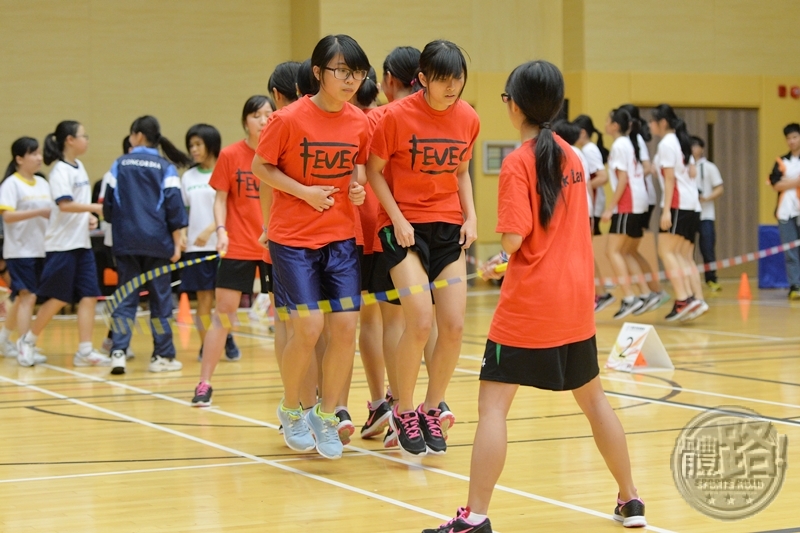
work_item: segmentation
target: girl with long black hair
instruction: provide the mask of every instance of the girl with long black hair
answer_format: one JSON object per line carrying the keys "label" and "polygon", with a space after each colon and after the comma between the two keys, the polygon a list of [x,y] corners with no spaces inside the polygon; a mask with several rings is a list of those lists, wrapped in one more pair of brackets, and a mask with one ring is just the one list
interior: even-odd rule
{"label": "girl with long black hair", "polygon": [[[661,104],[654,109],[650,121],[650,129],[660,140],[654,162],[663,193],[658,251],[674,289],[676,301],[670,313],[665,317],[667,321],[685,320],[697,317],[708,309],[708,305],[703,301],[702,290],[696,266],[691,258],[699,222],[699,193],[690,169],[691,151],[691,140],[684,121],[680,119],[669,104]],[[695,284],[691,278],[696,278]]]}
{"label": "girl with long black hair", "polygon": [[55,162],[49,180],[52,196],[56,206],[52,214],[45,238],[46,257],[36,296],[46,300],[39,309],[30,329],[22,339],[20,355],[24,357],[24,351],[33,351],[37,339],[51,319],[66,305],[77,303],[77,319],[79,342],[73,361],[73,366],[111,366],[110,357],[93,349],[92,336],[97,298],[100,294],[95,259],[90,240],[90,223],[97,224],[91,213],[102,214],[102,204],[91,202],[91,188],[88,174],[78,157],[83,155],[88,148],[89,139],[84,126],[77,121],[67,120],[59,123],[54,132],[46,137],[44,143],[44,163],[48,165]]}
{"label": "girl with long black hair", "polygon": [[564,84],[560,70],[546,61],[533,61],[517,67],[509,76],[503,95],[512,125],[520,131],[522,145],[503,160],[499,181],[497,232],[501,232],[501,246],[510,257],[498,305],[491,324],[480,374],[479,419],[473,446],[467,507],[459,509],[456,518],[436,529],[426,529],[422,533],[492,533],[487,513],[494,488],[504,467],[507,448],[507,415],[520,384],[547,390],[570,390],[590,423],[596,443],[619,487],[614,517],[628,527],[645,526],[644,509],[633,482],[624,431],[600,384],[592,303],[593,285],[593,257],[584,177],[581,162],[566,142],[550,130],[563,102]]}

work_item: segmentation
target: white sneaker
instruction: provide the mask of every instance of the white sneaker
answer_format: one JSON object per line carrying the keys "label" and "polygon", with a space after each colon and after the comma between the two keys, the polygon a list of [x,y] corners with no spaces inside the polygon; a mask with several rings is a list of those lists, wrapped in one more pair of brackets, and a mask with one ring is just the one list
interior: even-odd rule
{"label": "white sneaker", "polygon": [[16,358],[18,355],[18,351],[16,346],[14,342],[10,341],[10,339],[6,339],[4,342],[0,343],[0,349],[5,357],[12,358]]}
{"label": "white sneaker", "polygon": [[79,351],[74,355],[73,364],[76,367],[100,366],[104,367],[111,366],[111,358],[107,355],[101,353],[93,349],[88,355],[82,355]]}
{"label": "white sneaker", "polygon": [[133,359],[135,356],[134,351],[131,349],[133,348],[128,347],[125,352],[126,358],[128,360]]}
{"label": "white sneaker", "polygon": [[175,358],[170,358],[154,355],[151,359],[148,369],[151,372],[163,372],[178,371],[182,369],[182,363]]}
{"label": "white sneaker", "polygon": [[120,375],[125,374],[126,366],[126,361],[125,352],[121,350],[114,350],[111,354],[110,360],[111,362],[111,375]]}
{"label": "white sneaker", "polygon": [[29,367],[36,365],[36,354],[34,345],[24,342],[21,338],[17,340],[16,346],[18,351],[17,360],[20,366]]}
{"label": "white sneaker", "polygon": [[696,319],[709,310],[709,306],[705,301],[701,300],[701,304],[693,311],[687,314],[681,321],[690,321]]}

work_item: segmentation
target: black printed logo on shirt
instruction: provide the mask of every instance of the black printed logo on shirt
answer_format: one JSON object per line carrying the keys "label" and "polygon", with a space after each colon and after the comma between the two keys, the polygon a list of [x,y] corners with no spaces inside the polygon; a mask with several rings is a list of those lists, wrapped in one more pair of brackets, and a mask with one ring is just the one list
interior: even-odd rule
{"label": "black printed logo on shirt", "polygon": [[301,156],[303,160],[303,178],[307,177],[310,165],[310,175],[315,178],[322,179],[336,179],[351,175],[355,167],[355,162],[358,156],[358,146],[353,144],[341,142],[312,142],[305,138],[301,144],[302,149]]}
{"label": "black printed logo on shirt", "polygon": [[468,143],[460,140],[441,138],[422,139],[413,134],[410,140],[411,169],[434,175],[455,172],[465,157],[468,149]]}
{"label": "black printed logo on shirt", "polygon": [[562,186],[565,187],[571,184],[582,183],[586,181],[581,171],[575,171],[574,169],[570,169],[570,175],[562,175]]}
{"label": "black printed logo on shirt", "polygon": [[241,169],[237,169],[236,173],[237,193],[239,197],[244,197],[254,199],[259,199],[259,180],[255,178],[251,171],[246,171]]}

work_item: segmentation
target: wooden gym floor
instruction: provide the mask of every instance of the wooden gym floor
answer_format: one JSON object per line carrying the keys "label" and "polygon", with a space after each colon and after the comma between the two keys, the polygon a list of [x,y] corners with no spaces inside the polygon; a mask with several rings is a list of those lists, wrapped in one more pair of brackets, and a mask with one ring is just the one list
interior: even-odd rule
{"label": "wooden gym floor", "polygon": [[[342,461],[288,451],[276,430],[275,408],[282,394],[270,337],[262,330],[243,328],[236,336],[243,353],[241,362],[220,364],[214,380],[214,408],[194,409],[188,406],[199,374],[197,333],[176,330],[175,339],[184,371],[160,376],[145,371],[152,341],[147,334],[134,335],[135,356],[125,376],[111,378],[107,368],[72,368],[72,357],[78,338],[73,320],[54,320],[39,342],[49,364],[23,369],[12,359],[0,360],[0,532],[129,532],[248,531],[415,532],[438,525],[466,503],[471,447],[477,416],[478,373],[486,334],[497,299],[497,290],[487,285],[471,290],[462,354],[447,397],[459,421],[450,433],[448,455],[414,461],[383,449],[380,440],[362,441],[356,434]],[[736,532],[800,531],[800,516],[794,499],[800,492],[797,449],[800,437],[800,305],[787,302],[784,291],[757,291],[746,310],[735,299],[739,282],[730,281],[718,295],[708,295],[711,311],[687,325],[665,324],[666,306],[637,320],[654,324],[676,367],[675,371],[638,375],[602,371],[603,384],[627,432],[636,483],[645,502],[651,531]],[[588,424],[569,394],[521,389],[509,418],[509,455],[492,504],[491,517],[496,532],[622,530],[611,518],[617,490],[594,444]],[[672,480],[669,458],[679,431],[704,407],[739,404],[776,419],[776,429],[789,437],[788,469],[782,491],[766,511],[743,521],[724,523],[701,515],[683,501]],[[357,356],[349,409],[359,430],[366,416],[367,385]],[[617,305],[597,315],[599,356],[602,368],[621,324],[610,319]],[[100,345],[105,328],[98,320],[94,341]]]}

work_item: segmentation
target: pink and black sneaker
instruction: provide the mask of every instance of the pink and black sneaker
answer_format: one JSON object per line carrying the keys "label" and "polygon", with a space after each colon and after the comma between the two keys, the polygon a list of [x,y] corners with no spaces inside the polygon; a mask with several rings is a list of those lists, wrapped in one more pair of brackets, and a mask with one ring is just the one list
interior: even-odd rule
{"label": "pink and black sneaker", "polygon": [[645,517],[645,503],[639,498],[635,498],[625,502],[618,498],[616,506],[614,510],[614,519],[622,523],[624,527],[631,528],[646,527],[647,523]]}
{"label": "pink and black sneaker", "polygon": [[367,420],[360,432],[362,439],[369,439],[383,433],[384,429],[388,426],[391,415],[391,408],[386,401],[381,401],[379,405],[373,410],[369,401],[367,403],[369,415]]}
{"label": "pink and black sneaker", "polygon": [[486,517],[480,524],[473,524],[468,521],[470,514],[469,507],[465,508],[459,508],[457,512],[457,516],[453,519],[435,529],[425,529],[421,533],[492,533],[490,520]]}
{"label": "pink and black sneaker", "polygon": [[415,410],[399,413],[397,406],[394,406],[390,420],[390,426],[396,434],[401,450],[413,456],[423,456],[427,454],[427,446],[420,427],[420,420],[418,414]]}
{"label": "pink and black sneaker", "polygon": [[440,424],[440,419],[441,409],[432,409],[426,412],[424,410],[424,404],[420,404],[417,411],[420,422],[420,426],[427,449],[428,454],[441,455],[446,453],[447,447]]}

